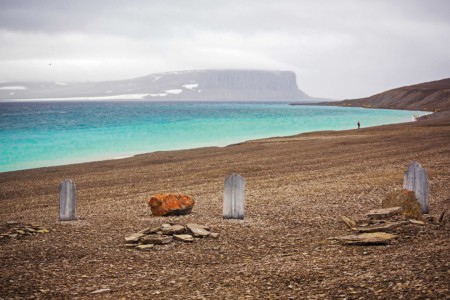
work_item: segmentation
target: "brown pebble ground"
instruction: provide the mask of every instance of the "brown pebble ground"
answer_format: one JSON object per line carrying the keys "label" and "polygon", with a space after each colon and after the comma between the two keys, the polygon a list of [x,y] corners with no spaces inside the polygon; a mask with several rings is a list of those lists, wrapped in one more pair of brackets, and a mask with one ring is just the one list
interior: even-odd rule
{"label": "brown pebble ground", "polygon": [[[0,229],[5,230],[7,220],[39,225],[51,231],[22,239],[0,239],[0,298],[73,299],[95,298],[102,299],[271,299],[448,299],[450,282],[450,233],[448,224],[438,222],[440,214],[450,206],[450,118],[446,117],[405,124],[382,126],[357,130],[320,132],[246,142],[221,148],[216,147],[146,154],[124,159],[12,172],[0,173]],[[397,240],[386,246],[346,246],[326,238],[350,233],[340,216],[362,219],[369,210],[379,208],[386,194],[402,187],[403,172],[414,159],[427,169],[431,185],[430,216],[423,226],[407,225],[399,230]],[[183,224],[196,223],[210,226],[212,231],[221,233],[218,239],[207,238],[188,243],[176,242],[142,251],[125,248],[125,235],[168,222]],[[233,172],[241,174],[246,180],[245,220],[222,220],[222,198],[224,179]],[[153,217],[146,202],[152,195],[165,192],[184,193],[194,197],[196,203],[190,215],[177,217]],[[58,184],[69,177],[77,184],[79,222],[59,222]]]}

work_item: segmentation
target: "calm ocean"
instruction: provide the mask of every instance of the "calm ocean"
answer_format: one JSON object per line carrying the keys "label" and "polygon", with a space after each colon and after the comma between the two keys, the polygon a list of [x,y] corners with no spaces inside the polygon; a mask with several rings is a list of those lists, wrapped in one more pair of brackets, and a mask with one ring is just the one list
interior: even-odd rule
{"label": "calm ocean", "polygon": [[207,146],[222,146],[247,140],[267,137],[292,135],[304,132],[324,130],[338,130],[356,128],[356,123],[360,121],[362,127],[411,121],[414,114],[423,115],[425,112],[374,109],[308,106],[293,106],[277,103],[183,103],[127,102],[28,102],[0,103],[0,172],[124,157],[147,152],[192,148]]}

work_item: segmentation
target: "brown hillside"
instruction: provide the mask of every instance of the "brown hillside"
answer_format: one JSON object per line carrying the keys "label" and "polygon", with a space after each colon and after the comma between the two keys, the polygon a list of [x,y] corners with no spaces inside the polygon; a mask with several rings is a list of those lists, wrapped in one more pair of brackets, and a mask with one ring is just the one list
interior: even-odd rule
{"label": "brown hillside", "polygon": [[414,110],[437,111],[445,111],[450,110],[450,78],[424,83],[393,89],[365,98],[349,100],[345,100],[337,102],[325,102],[320,104],[327,105],[348,106],[352,106],[374,108],[382,108],[403,109]]}

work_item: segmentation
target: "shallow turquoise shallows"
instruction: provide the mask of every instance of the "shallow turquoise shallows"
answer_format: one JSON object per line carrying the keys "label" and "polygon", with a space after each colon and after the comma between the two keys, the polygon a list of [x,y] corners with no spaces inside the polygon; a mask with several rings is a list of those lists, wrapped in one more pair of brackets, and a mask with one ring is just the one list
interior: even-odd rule
{"label": "shallow turquoise shallows", "polygon": [[0,172],[124,157],[147,152],[193,148],[207,146],[222,146],[247,140],[275,136],[283,136],[313,131],[353,129],[359,120],[362,127],[411,121],[414,114],[423,116],[424,112],[354,108],[309,106],[291,106],[285,103],[181,103],[129,102],[28,102],[0,103]]}

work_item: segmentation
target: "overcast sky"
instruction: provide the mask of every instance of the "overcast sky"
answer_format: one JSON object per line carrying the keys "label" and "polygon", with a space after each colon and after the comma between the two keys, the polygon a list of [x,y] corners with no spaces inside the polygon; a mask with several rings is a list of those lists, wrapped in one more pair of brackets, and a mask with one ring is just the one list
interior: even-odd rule
{"label": "overcast sky", "polygon": [[403,1],[385,0],[339,0],[319,1],[209,0],[111,1],[81,0],[65,1],[61,0],[45,1],[0,0],[0,81],[97,81],[132,78],[159,72],[200,69],[260,69],[291,70],[296,72],[299,88],[312,96],[338,99],[364,97],[392,88],[450,77],[450,1],[444,0]]}

